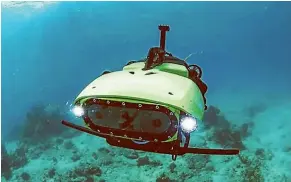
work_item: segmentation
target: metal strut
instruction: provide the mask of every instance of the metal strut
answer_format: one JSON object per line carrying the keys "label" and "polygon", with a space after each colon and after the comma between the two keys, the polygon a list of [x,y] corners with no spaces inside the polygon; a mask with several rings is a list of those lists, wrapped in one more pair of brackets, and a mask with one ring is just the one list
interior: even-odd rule
{"label": "metal strut", "polygon": [[160,48],[163,50],[165,50],[166,36],[166,32],[170,30],[170,27],[167,25],[159,25],[159,27],[158,27],[160,31]]}

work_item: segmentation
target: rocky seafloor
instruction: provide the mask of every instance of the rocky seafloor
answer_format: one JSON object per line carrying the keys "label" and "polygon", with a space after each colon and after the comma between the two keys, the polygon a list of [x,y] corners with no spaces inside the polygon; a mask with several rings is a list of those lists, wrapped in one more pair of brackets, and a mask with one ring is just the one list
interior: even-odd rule
{"label": "rocky seafloor", "polygon": [[[14,130],[9,139],[3,140],[1,145],[2,151],[1,166],[2,181],[20,182],[24,181],[41,182],[62,182],[66,181],[91,182],[109,182],[113,181],[122,182],[216,182],[222,181],[227,182],[291,182],[291,111],[285,108],[291,108],[288,101],[270,105],[264,102],[256,102],[238,109],[234,107],[226,108],[222,103],[220,107],[215,103],[209,106],[204,118],[204,123],[191,137],[190,145],[202,147],[229,148],[235,147],[241,149],[241,154],[234,156],[190,155],[178,156],[177,161],[172,161],[171,156],[119,148],[110,146],[103,139],[79,132],[63,126],[60,122],[65,117],[65,113],[57,109],[50,109],[45,105],[37,105],[31,108],[27,114],[25,122]],[[240,111],[243,115],[238,117]]]}

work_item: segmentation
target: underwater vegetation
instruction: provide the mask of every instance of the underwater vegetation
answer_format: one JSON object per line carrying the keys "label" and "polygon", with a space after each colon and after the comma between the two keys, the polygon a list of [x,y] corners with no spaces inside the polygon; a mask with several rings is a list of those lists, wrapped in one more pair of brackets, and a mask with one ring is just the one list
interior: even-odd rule
{"label": "underwater vegetation", "polygon": [[[7,179],[11,179],[12,171],[20,168],[24,166],[32,159],[36,159],[40,156],[42,152],[54,146],[54,142],[51,141],[57,136],[69,137],[74,136],[69,134],[72,132],[67,130],[59,124],[60,120],[65,116],[56,107],[53,111],[48,111],[46,106],[42,104],[39,104],[34,106],[27,112],[25,122],[18,127],[14,127],[19,130],[12,130],[10,135],[16,135],[10,138],[18,138],[17,147],[12,153],[8,153],[6,149],[5,142],[1,142],[2,154],[1,162],[2,170],[1,175]],[[20,177],[24,180],[29,180],[31,176],[27,173],[23,173]],[[61,139],[57,139],[55,144],[58,144]]]}
{"label": "underwater vegetation", "polygon": [[[207,155],[192,155],[186,154],[173,163],[167,155],[162,155],[113,147],[107,145],[97,138],[94,138],[94,146],[86,142],[94,137],[67,128],[60,124],[61,119],[65,117],[64,112],[57,108],[47,110],[48,106],[40,104],[32,107],[28,112],[24,123],[19,129],[20,135],[14,150],[7,150],[5,145],[10,142],[2,142],[2,156],[1,160],[2,170],[2,178],[11,181],[84,181],[88,182],[93,181],[103,182],[112,180],[118,168],[124,176],[126,169],[136,169],[137,174],[149,175],[151,179],[157,182],[174,182],[200,180],[201,181],[213,181],[211,176],[220,170],[215,164],[213,160],[215,157]],[[222,113],[218,107],[210,106],[205,114],[204,122],[206,133],[203,144],[207,146],[207,142],[212,141],[223,148],[232,147],[239,148],[243,151],[237,156],[219,157],[225,165],[231,164],[224,172],[229,179],[236,179],[236,181],[261,182],[266,181],[263,172],[270,169],[266,162],[272,160],[274,154],[270,151],[262,148],[258,148],[251,154],[248,148],[244,143],[245,139],[252,136],[253,122],[246,122],[239,126],[235,125]],[[47,163],[44,168],[39,169],[37,177],[35,172],[30,171],[28,166],[32,165],[37,160]],[[286,174],[276,176],[282,181],[290,179]],[[129,179],[130,174],[127,181],[142,181],[138,179]],[[88,138],[82,140],[82,136]],[[60,167],[61,163],[65,167]]]}
{"label": "underwater vegetation", "polygon": [[67,130],[63,127],[59,125],[59,121],[63,118],[64,118],[64,115],[57,109],[53,111],[46,111],[46,109],[45,105],[34,105],[26,115],[26,120],[24,123],[22,132],[21,137],[31,143],[35,143],[44,142],[49,139],[51,139],[51,137],[60,135]]}
{"label": "underwater vegetation", "polygon": [[1,175],[5,177],[6,179],[10,179],[12,175],[12,171],[16,169],[20,168],[26,165],[28,162],[27,154],[28,150],[27,146],[26,146],[22,144],[18,146],[18,147],[13,153],[9,154],[8,153],[4,144],[1,144],[1,166],[2,172],[1,170]]}
{"label": "underwater vegetation", "polygon": [[205,126],[207,129],[211,130],[211,134],[209,137],[209,139],[216,142],[222,146],[225,147],[238,148],[241,150],[245,150],[246,148],[242,141],[247,137],[251,135],[251,130],[254,124],[253,122],[248,122],[238,127],[239,126],[232,126],[231,122],[226,119],[219,109],[211,105],[205,114],[204,118]]}

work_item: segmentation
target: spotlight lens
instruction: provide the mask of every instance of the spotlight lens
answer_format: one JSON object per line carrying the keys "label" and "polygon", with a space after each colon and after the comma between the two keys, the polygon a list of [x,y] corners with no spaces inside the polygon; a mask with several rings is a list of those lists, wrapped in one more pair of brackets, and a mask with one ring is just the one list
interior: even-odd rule
{"label": "spotlight lens", "polygon": [[75,116],[80,117],[84,115],[84,109],[80,106],[76,106],[72,109],[72,113],[73,112]]}
{"label": "spotlight lens", "polygon": [[197,120],[195,118],[191,117],[185,117],[183,118],[182,118],[180,123],[181,129],[185,132],[189,133],[197,129],[198,125]]}

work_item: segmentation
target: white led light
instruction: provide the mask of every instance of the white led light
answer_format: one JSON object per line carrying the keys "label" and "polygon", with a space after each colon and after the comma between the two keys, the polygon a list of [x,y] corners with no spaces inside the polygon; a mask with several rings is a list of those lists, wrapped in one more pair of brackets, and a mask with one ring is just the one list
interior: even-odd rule
{"label": "white led light", "polygon": [[189,133],[197,129],[198,125],[198,123],[196,119],[192,117],[183,117],[180,122],[181,129],[185,132]]}
{"label": "white led light", "polygon": [[83,116],[85,112],[83,108],[80,106],[75,106],[72,110],[73,114],[78,117],[79,117]]}

